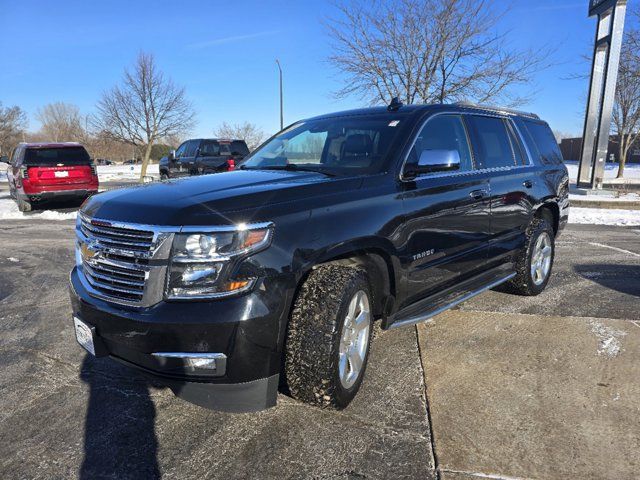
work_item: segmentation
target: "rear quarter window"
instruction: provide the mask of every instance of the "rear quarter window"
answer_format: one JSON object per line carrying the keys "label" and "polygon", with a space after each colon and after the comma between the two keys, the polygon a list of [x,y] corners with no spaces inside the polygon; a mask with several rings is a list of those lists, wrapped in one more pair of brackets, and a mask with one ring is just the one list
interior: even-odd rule
{"label": "rear quarter window", "polygon": [[230,147],[232,156],[233,155],[247,155],[249,154],[249,150],[245,142],[243,141],[232,141]]}
{"label": "rear quarter window", "polygon": [[557,165],[563,163],[563,159],[562,154],[554,136],[550,128],[546,123],[529,120],[522,121],[526,129],[530,142],[535,147],[531,153],[537,157],[542,164],[549,165]]}

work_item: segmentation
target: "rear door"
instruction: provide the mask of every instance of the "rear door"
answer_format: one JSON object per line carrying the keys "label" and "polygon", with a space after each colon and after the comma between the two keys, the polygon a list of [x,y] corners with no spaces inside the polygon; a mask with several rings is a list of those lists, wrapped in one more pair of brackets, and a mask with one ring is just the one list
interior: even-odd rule
{"label": "rear door", "polygon": [[215,173],[219,171],[222,165],[226,163],[226,157],[222,157],[220,145],[217,140],[202,140],[199,147],[197,154],[196,166],[199,174],[204,174]]}
{"label": "rear door", "polygon": [[418,161],[423,150],[456,150],[460,158],[460,168],[456,171],[427,174],[403,182],[402,198],[407,218],[402,227],[406,250],[405,257],[407,276],[407,299],[405,305],[443,289],[482,270],[487,262],[487,243],[490,233],[489,182],[487,174],[476,170],[465,124],[461,115],[454,114],[433,116],[425,123],[417,137],[406,161],[405,170]]}
{"label": "rear door", "polygon": [[533,206],[532,191],[535,181],[534,169],[529,163],[512,121],[508,118],[484,115],[469,115],[467,118],[475,156],[479,168],[489,173],[490,184],[491,230],[489,245],[489,258],[491,263],[501,263],[515,251],[524,245],[526,229],[531,217]]}

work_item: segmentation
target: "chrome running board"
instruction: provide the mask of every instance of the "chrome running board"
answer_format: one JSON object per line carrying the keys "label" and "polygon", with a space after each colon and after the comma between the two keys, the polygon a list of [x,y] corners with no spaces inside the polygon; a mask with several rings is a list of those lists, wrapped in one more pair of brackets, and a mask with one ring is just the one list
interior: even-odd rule
{"label": "chrome running board", "polygon": [[393,322],[386,328],[391,329],[404,326],[411,325],[426,321],[456,306],[461,303],[474,297],[507,281],[514,277],[517,273],[513,272],[480,288],[465,294],[451,302],[443,306],[441,306],[433,310],[428,310],[418,315],[411,316],[411,317]]}

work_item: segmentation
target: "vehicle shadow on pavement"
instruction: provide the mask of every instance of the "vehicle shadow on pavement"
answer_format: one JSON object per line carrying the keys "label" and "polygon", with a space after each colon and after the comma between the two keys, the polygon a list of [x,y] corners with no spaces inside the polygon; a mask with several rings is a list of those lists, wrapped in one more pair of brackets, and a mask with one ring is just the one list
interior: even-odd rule
{"label": "vehicle shadow on pavement", "polygon": [[592,281],[606,288],[630,295],[640,297],[640,265],[608,264],[587,264],[583,265],[575,265],[574,270],[585,279]]}
{"label": "vehicle shadow on pavement", "polygon": [[81,366],[80,379],[89,385],[89,399],[86,414],[84,440],[84,458],[79,473],[79,479],[110,478],[161,478],[157,458],[158,443],[155,431],[156,410],[149,393],[151,386],[147,378],[128,369],[108,359],[97,359],[87,354]]}

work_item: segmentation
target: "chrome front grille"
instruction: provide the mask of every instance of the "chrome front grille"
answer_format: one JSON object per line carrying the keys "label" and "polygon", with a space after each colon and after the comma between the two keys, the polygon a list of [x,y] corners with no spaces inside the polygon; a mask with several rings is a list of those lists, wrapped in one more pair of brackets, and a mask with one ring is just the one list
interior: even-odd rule
{"label": "chrome front grille", "polygon": [[112,226],[100,221],[92,221],[85,218],[81,218],[81,229],[86,236],[98,244],[110,249],[127,251],[142,252],[149,252],[153,246],[154,236],[154,231],[144,231]]}
{"label": "chrome front grille", "polygon": [[165,241],[173,235],[161,229],[156,230],[149,226],[130,225],[88,218],[81,214],[77,225],[78,247],[77,263],[80,268],[80,272],[90,295],[117,303],[135,306],[149,306],[161,300],[167,263],[158,260],[167,260],[171,243]]}
{"label": "chrome front grille", "polygon": [[146,272],[142,270],[135,264],[129,264],[123,263],[116,266],[112,261],[102,259],[90,260],[83,259],[83,271],[87,280],[92,286],[92,287],[106,296],[116,299],[134,302],[141,302],[143,298],[146,278]]}

